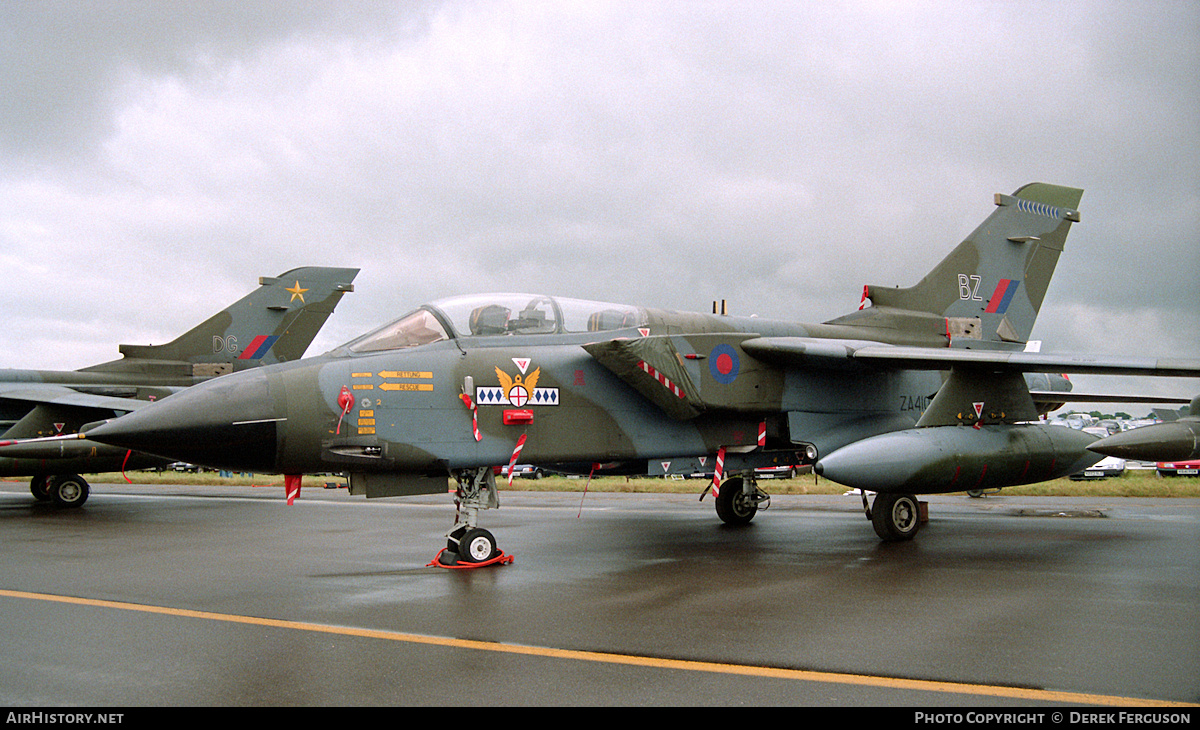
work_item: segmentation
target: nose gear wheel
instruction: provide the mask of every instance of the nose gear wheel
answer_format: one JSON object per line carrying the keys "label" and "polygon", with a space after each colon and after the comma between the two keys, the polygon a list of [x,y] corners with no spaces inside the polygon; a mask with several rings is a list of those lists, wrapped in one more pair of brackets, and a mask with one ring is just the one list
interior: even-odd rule
{"label": "nose gear wheel", "polygon": [[499,502],[492,468],[486,467],[455,473],[458,484],[456,492],[456,523],[447,535],[446,548],[439,552],[429,566],[448,568],[475,568],[495,564],[510,564],[514,558],[503,553],[497,546],[494,536],[487,530],[477,526],[478,512],[484,509],[499,508]]}

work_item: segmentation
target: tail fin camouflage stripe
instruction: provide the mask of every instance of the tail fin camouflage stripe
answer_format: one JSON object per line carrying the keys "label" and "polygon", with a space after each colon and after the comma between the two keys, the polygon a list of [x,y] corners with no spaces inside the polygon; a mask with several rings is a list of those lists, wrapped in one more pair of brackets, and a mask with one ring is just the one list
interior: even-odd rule
{"label": "tail fin camouflage stripe", "polygon": [[990,299],[985,312],[992,313],[1004,314],[1007,310],[1021,282],[1007,279],[1002,279],[998,284]]}
{"label": "tail fin camouflage stripe", "polygon": [[271,348],[279,338],[279,335],[268,336],[260,335],[251,342],[239,357],[242,360],[252,360],[261,359]]}

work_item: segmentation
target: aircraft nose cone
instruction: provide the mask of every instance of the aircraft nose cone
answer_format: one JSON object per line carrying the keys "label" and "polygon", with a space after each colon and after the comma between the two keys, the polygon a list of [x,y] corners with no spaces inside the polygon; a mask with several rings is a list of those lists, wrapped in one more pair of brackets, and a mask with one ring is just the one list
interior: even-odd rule
{"label": "aircraft nose cone", "polygon": [[276,411],[267,374],[259,369],[229,375],[197,385],[123,416],[87,430],[87,438],[103,443],[201,465],[238,471],[275,472],[278,424],[284,420]]}

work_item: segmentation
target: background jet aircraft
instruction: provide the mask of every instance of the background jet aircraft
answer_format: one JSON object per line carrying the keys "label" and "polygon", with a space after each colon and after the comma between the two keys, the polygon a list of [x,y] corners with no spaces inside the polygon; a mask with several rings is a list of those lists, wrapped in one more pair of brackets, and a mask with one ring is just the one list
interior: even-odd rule
{"label": "background jet aircraft", "polygon": [[261,277],[259,288],[166,345],[151,346],[120,345],[121,359],[74,371],[0,370],[0,476],[32,476],[31,491],[40,500],[52,499],[63,506],[78,506],[88,498],[89,486],[78,474],[141,468],[164,464],[164,459],[87,441],[65,440],[23,443],[27,439],[74,434],[85,424],[128,412],[186,387],[226,374],[258,366],[299,360],[353,281],[359,269],[308,267],[289,270],[276,278]]}
{"label": "background jet aircraft", "polygon": [[713,489],[718,516],[727,523],[746,523],[766,498],[753,479],[754,467],[812,462],[832,480],[880,493],[865,510],[884,540],[910,539],[920,527],[917,494],[1001,487],[1056,478],[1082,469],[1101,458],[1085,449],[1096,437],[1035,422],[1064,393],[1031,394],[1024,374],[1074,372],[1200,376],[1198,362],[1120,361],[1023,351],[1071,225],[1080,219],[1078,189],[1035,183],[996,198],[994,212],[917,285],[907,289],[867,286],[869,306],[820,325],[691,313],[520,294],[459,297],[426,305],[325,355],[215,380],[87,431],[96,441],[232,469],[284,473],[294,483],[303,472],[348,471],[351,492],[372,497],[445,492],[449,475],[458,480],[458,513],[442,562],[485,562],[498,555],[493,535],[477,526],[478,511],[498,505],[492,465],[627,462],[704,456],[715,460]]}

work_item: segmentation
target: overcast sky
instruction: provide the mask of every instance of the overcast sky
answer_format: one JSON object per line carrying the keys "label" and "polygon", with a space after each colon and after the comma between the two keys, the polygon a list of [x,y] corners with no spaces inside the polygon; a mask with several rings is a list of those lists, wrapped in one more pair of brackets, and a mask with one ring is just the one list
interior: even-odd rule
{"label": "overcast sky", "polygon": [[[167,342],[252,289],[259,279],[302,265],[357,266],[363,270],[310,353],[322,352],[427,300],[471,291],[522,290],[705,312],[722,297],[733,312],[819,323],[857,308],[864,283],[911,286],[991,212],[993,196],[1035,180],[1083,188],[1082,222],[1074,227],[1034,333],[1047,351],[1200,357],[1200,2],[949,1],[945,2],[512,2],[263,2],[8,0],[0,4],[0,237],[1,367],[73,369],[117,358],[116,345]],[[1139,393],[1197,394],[1200,382],[1159,380],[1135,384]],[[1077,389],[1107,392],[1125,380],[1076,378]]]}

